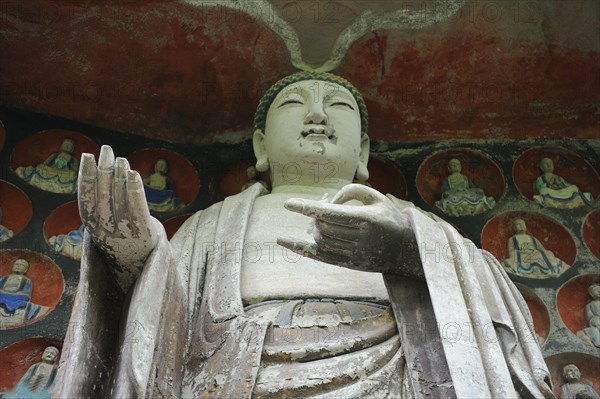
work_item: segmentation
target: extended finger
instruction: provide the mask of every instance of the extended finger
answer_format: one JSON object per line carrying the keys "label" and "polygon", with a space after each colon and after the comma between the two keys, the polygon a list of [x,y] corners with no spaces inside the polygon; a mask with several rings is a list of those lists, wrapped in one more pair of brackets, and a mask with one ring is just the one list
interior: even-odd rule
{"label": "extended finger", "polygon": [[126,217],[127,207],[127,198],[126,194],[127,190],[126,185],[127,177],[127,173],[130,169],[129,163],[125,158],[117,157],[115,161],[115,166],[113,188],[113,205],[115,220],[117,224]]}
{"label": "extended finger", "polygon": [[348,256],[326,251],[319,247],[316,243],[312,243],[302,240],[295,240],[283,237],[279,237],[277,240],[278,244],[300,255],[323,262],[335,265],[345,266],[350,264],[350,257]]}
{"label": "extended finger", "polygon": [[338,204],[342,204],[352,200],[357,200],[361,202],[365,205],[368,205],[383,201],[387,198],[383,194],[367,186],[359,184],[350,184],[345,186],[332,198],[331,203]]}
{"label": "extended finger", "polygon": [[113,211],[112,207],[113,197],[112,199],[113,191],[112,192],[114,176],[114,162],[115,158],[111,147],[103,144],[100,154],[98,164],[97,198],[97,207],[98,219],[101,227],[110,232],[114,232],[115,228]]}
{"label": "extended finger", "polygon": [[93,229],[97,227],[98,220],[96,214],[96,197],[97,175],[97,168],[94,155],[87,153],[82,153],[81,160],[78,176],[78,202],[80,217],[86,228]]}
{"label": "extended finger", "polygon": [[142,230],[149,228],[152,221],[146,200],[141,177],[136,171],[130,170],[127,173],[126,188],[127,194],[127,206],[130,217],[131,227],[134,237],[139,237],[147,232]]}
{"label": "extended finger", "polygon": [[355,227],[359,225],[364,221],[368,219],[368,215],[358,206],[334,204],[318,201],[292,198],[288,200],[284,203],[284,207],[291,211],[299,213],[330,223],[350,227]]}

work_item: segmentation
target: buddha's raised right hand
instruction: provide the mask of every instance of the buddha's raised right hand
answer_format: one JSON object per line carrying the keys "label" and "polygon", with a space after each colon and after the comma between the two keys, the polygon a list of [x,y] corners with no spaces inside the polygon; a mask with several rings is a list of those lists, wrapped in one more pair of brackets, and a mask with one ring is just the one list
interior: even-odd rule
{"label": "buddha's raised right hand", "polygon": [[78,180],[78,194],[79,210],[82,222],[99,250],[104,253],[111,265],[117,281],[123,290],[127,292],[139,275],[149,254],[156,247],[162,226],[159,221],[151,216],[146,201],[141,176],[135,171],[130,169],[128,161],[124,158],[115,158],[111,147],[104,145],[101,150],[97,167],[93,154],[82,154]]}

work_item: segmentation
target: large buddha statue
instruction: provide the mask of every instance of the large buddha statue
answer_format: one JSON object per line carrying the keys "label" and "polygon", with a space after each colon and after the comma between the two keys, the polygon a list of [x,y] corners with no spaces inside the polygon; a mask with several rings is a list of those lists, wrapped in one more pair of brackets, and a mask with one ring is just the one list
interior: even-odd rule
{"label": "large buddha statue", "polygon": [[167,176],[168,168],[168,162],[164,159],[158,159],[154,165],[154,172],[143,179],[145,193],[148,206],[151,211],[162,212],[167,212],[176,210],[185,206],[183,202],[175,196],[172,180]]}
{"label": "large buddha statue", "polygon": [[21,378],[13,390],[0,395],[2,399],[51,399],[51,389],[54,384],[57,371],[56,359],[58,359],[59,351],[56,347],[50,346],[45,348],[42,355],[42,361],[31,366],[28,370]]}
{"label": "large buddha statue", "polygon": [[447,166],[449,174],[444,180],[442,186],[442,198],[434,204],[440,209],[451,216],[476,215],[492,209],[495,205],[495,199],[492,197],[486,197],[484,191],[476,186],[469,178],[461,173],[461,161],[455,158],[449,161]]}
{"label": "large buddha statue", "polygon": [[31,296],[33,288],[32,282],[25,274],[29,267],[29,263],[23,259],[18,259],[13,263],[12,272],[10,274],[0,277],[0,328],[4,328],[19,325],[36,317],[44,313],[47,309],[47,307],[37,305],[31,302]]}
{"label": "large buddha statue", "polygon": [[581,373],[578,367],[574,364],[568,364],[563,369],[563,376],[566,382],[561,389],[561,399],[600,399],[600,397],[591,386],[580,382]]}
{"label": "large buddha statue", "polygon": [[[359,92],[346,80],[328,73],[300,72],[280,80],[265,93],[256,111],[253,141],[257,171],[269,171],[273,187],[269,194],[260,183],[191,216],[168,243],[162,224],[150,216],[140,176],[104,145],[97,164],[89,153],[82,156],[79,181],[79,209],[86,229],[78,295],[73,311],[59,371],[55,397],[283,397],[318,396],[346,398],[373,397],[552,398],[549,375],[537,343],[526,303],[491,254],[477,249],[448,224],[408,203],[351,181],[367,181],[369,146],[366,106]],[[337,165],[335,176],[315,180],[315,164]],[[440,254],[439,248],[452,248],[452,256]]]}
{"label": "large buddha statue", "polygon": [[64,139],[60,147],[60,152],[51,154],[43,163],[34,166],[18,167],[14,172],[24,180],[34,186],[50,192],[71,194],[76,192],[77,188],[77,179],[78,161],[73,155],[75,143],[72,139]]}
{"label": "large buddha statue", "polygon": [[545,278],[558,276],[571,266],[554,256],[553,252],[546,249],[537,238],[527,232],[526,222],[522,219],[518,218],[513,220],[512,225],[512,230],[513,234],[508,240],[508,258],[504,260],[504,265],[507,271],[511,273],[536,278]]}
{"label": "large buddha statue", "polygon": [[539,164],[542,174],[534,182],[536,195],[532,198],[542,206],[551,208],[566,209],[571,209],[593,204],[593,199],[590,193],[585,192],[581,192],[577,186],[568,182],[560,176],[554,173],[554,162],[549,158],[543,158]]}
{"label": "large buddha statue", "polygon": [[585,307],[584,312],[585,317],[588,323],[588,326],[577,332],[577,336],[590,346],[600,348],[600,284],[590,284],[588,292],[592,299]]}
{"label": "large buddha statue", "polygon": [[[0,225],[0,242],[3,242],[13,237],[13,231],[9,229],[1,224]],[[3,212],[1,208],[0,209],[0,223],[2,222],[3,214]]]}

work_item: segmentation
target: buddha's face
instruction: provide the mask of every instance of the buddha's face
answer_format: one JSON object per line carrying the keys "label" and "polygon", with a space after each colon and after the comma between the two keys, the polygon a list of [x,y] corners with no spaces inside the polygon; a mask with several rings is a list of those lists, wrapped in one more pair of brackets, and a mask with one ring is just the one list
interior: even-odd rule
{"label": "buddha's face", "polygon": [[165,174],[167,173],[168,169],[168,165],[165,159],[159,159],[155,164],[154,169],[156,173]]}
{"label": "buddha's face", "polygon": [[74,149],[74,141],[70,139],[65,139],[62,143],[60,149],[61,152],[72,153],[73,153]]}
{"label": "buddha's face", "polygon": [[[315,80],[307,80],[288,85],[276,96],[267,113],[263,143],[274,178],[277,179],[277,167],[290,169],[297,168],[307,175],[311,167],[316,170],[323,165],[327,165],[336,172],[328,174],[330,178],[343,180],[347,183],[351,182],[360,162],[367,163],[364,159],[365,142],[366,140],[366,155],[368,159],[368,138],[361,136],[361,125],[359,108],[353,95],[345,88],[337,84]],[[316,174],[309,176],[301,176],[314,179]],[[257,143],[255,138],[255,153]]]}
{"label": "buddha's face", "polygon": [[460,173],[461,171],[461,164],[459,160],[457,159],[451,159],[448,163],[448,171],[451,173]]}
{"label": "buddha's face", "polygon": [[593,299],[600,299],[600,284],[594,284],[589,287],[588,291],[590,295]]}
{"label": "buddha's face", "polygon": [[513,231],[518,234],[520,233],[524,233],[527,231],[525,221],[522,219],[515,219],[512,224]]}
{"label": "buddha's face", "polygon": [[13,273],[18,274],[25,274],[28,269],[29,265],[28,262],[23,259],[19,259],[14,262],[13,267]]}
{"label": "buddha's face", "polygon": [[44,351],[42,356],[42,360],[49,363],[53,363],[56,361],[58,354],[58,349],[54,347],[46,347]]}
{"label": "buddha's face", "polygon": [[553,165],[553,161],[549,158],[543,158],[540,162],[540,169],[545,173],[549,173],[553,172],[554,167]]}
{"label": "buddha's face", "polygon": [[571,382],[575,382],[579,380],[581,375],[579,370],[578,367],[573,364],[572,364],[565,366],[563,369],[563,375],[566,381]]}

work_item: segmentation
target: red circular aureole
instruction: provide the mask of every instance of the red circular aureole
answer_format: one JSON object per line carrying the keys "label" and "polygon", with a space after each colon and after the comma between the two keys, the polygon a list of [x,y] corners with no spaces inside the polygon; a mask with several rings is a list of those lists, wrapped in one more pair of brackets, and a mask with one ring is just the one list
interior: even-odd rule
{"label": "red circular aureole", "polygon": [[507,243],[509,238],[513,235],[511,228],[511,224],[514,219],[519,218],[523,219],[526,224],[528,234],[529,233],[539,240],[546,249],[552,251],[556,257],[571,265],[575,260],[577,251],[575,243],[569,232],[557,222],[546,216],[538,213],[518,211],[501,213],[487,222],[482,230],[481,237],[481,241],[482,247],[493,254],[502,262],[508,255]]}
{"label": "red circular aureole", "polygon": [[0,208],[2,209],[3,213],[1,224],[12,231],[15,236],[24,229],[31,219],[33,212],[32,203],[26,194],[20,189],[14,185],[8,182],[0,180]]}
{"label": "red circular aureole", "polygon": [[38,132],[27,137],[16,145],[12,152],[10,164],[13,170],[21,166],[35,166],[43,162],[52,154],[60,151],[61,142],[66,139],[71,139],[75,142],[74,157],[79,160],[83,152],[95,154],[97,160],[100,149],[98,145],[88,137],[78,132],[56,129]]}
{"label": "red circular aureole", "polygon": [[368,163],[369,176],[368,183],[375,189],[384,194],[391,194],[400,199],[405,199],[407,194],[406,181],[402,173],[392,162],[374,157],[370,157]]}
{"label": "red circular aureole", "polygon": [[169,219],[164,222],[163,223],[168,239],[170,240],[179,229],[186,220],[194,214],[185,214],[176,216]]}
{"label": "red circular aureole", "polygon": [[1,120],[0,122],[0,152],[4,147],[5,139],[6,135],[6,131],[2,122]]}
{"label": "red circular aureole", "polygon": [[[62,351],[62,342],[58,340],[49,338],[29,338],[15,343],[1,350],[0,351],[0,359],[3,359],[0,363],[0,392],[8,391],[13,389],[22,377],[33,364],[41,362],[41,356],[46,347],[53,346]],[[58,365],[60,357],[60,353],[55,363]]]}
{"label": "red circular aureole", "polygon": [[596,209],[588,214],[582,226],[582,234],[583,240],[585,244],[590,251],[596,258],[600,259],[600,209]]}
{"label": "red circular aureole", "polygon": [[75,201],[68,202],[54,209],[46,219],[43,227],[44,237],[47,243],[50,237],[62,234],[66,234],[73,230],[78,229],[81,225],[78,207],[78,203],[75,199]]}
{"label": "red circular aureole", "polygon": [[492,196],[497,202],[502,196],[505,189],[505,180],[501,170],[491,159],[478,152],[466,149],[452,149],[438,152],[430,156],[422,163],[417,172],[416,179],[417,190],[424,201],[433,206],[441,197],[442,193],[441,187],[444,180],[448,175],[447,165],[451,158],[458,158],[461,162],[461,173],[467,176],[479,188],[483,190],[486,196]]}
{"label": "red circular aureole", "polygon": [[600,283],[600,275],[583,275],[571,279],[560,288],[557,294],[557,305],[560,316],[564,324],[575,334],[584,327],[587,327],[587,321],[584,314],[584,308],[591,298],[588,293],[588,287],[594,283]]}
{"label": "red circular aureole", "polygon": [[551,356],[545,359],[547,365],[552,379],[553,390],[557,398],[561,397],[561,389],[565,382],[563,375],[563,368],[569,364],[575,364],[579,369],[581,373],[581,377],[580,382],[591,386],[596,392],[600,392],[600,371],[599,366],[600,362],[600,358],[586,354],[571,352],[566,352]]}
{"label": "red circular aureole", "polygon": [[143,178],[148,176],[154,173],[154,165],[160,159],[165,159],[168,164],[167,176],[172,180],[176,198],[181,199],[187,206],[196,199],[200,189],[200,182],[198,174],[194,167],[186,158],[181,155],[171,151],[162,149],[145,149],[133,153],[127,156],[132,169],[137,171]]}
{"label": "red circular aureole", "polygon": [[523,152],[514,163],[512,173],[515,184],[519,192],[527,199],[532,199],[534,194],[534,187],[535,181],[541,174],[539,167],[539,162],[544,158],[551,158],[554,164],[554,173],[560,176],[569,182],[578,186],[579,189],[584,192],[590,192],[595,199],[600,193],[600,178],[592,166],[584,159],[578,155],[570,151],[561,148],[549,147],[541,147],[537,148],[532,148]]}
{"label": "red circular aureole", "polygon": [[[248,161],[244,162],[239,162],[233,165],[221,179],[219,182],[219,189],[223,198],[240,193],[243,186],[248,182],[247,171],[248,167],[255,166],[255,161]],[[264,172],[260,174],[260,179],[270,184],[270,177],[268,172]]]}
{"label": "red circular aureole", "polygon": [[535,332],[545,340],[548,336],[550,328],[550,320],[548,311],[543,303],[532,290],[525,286],[520,284],[515,284],[522,295],[530,311],[533,320]]}
{"label": "red circular aureole", "polygon": [[[64,279],[60,269],[50,258],[42,254],[27,250],[16,250],[6,250],[0,251],[0,277],[11,273],[14,261],[18,259],[26,259],[29,263],[29,268],[25,275],[32,281],[32,291],[31,302],[41,306],[48,306],[48,311],[22,325],[31,324],[44,317],[54,309],[62,296],[64,289]],[[19,326],[12,326],[6,329],[21,327]]]}

